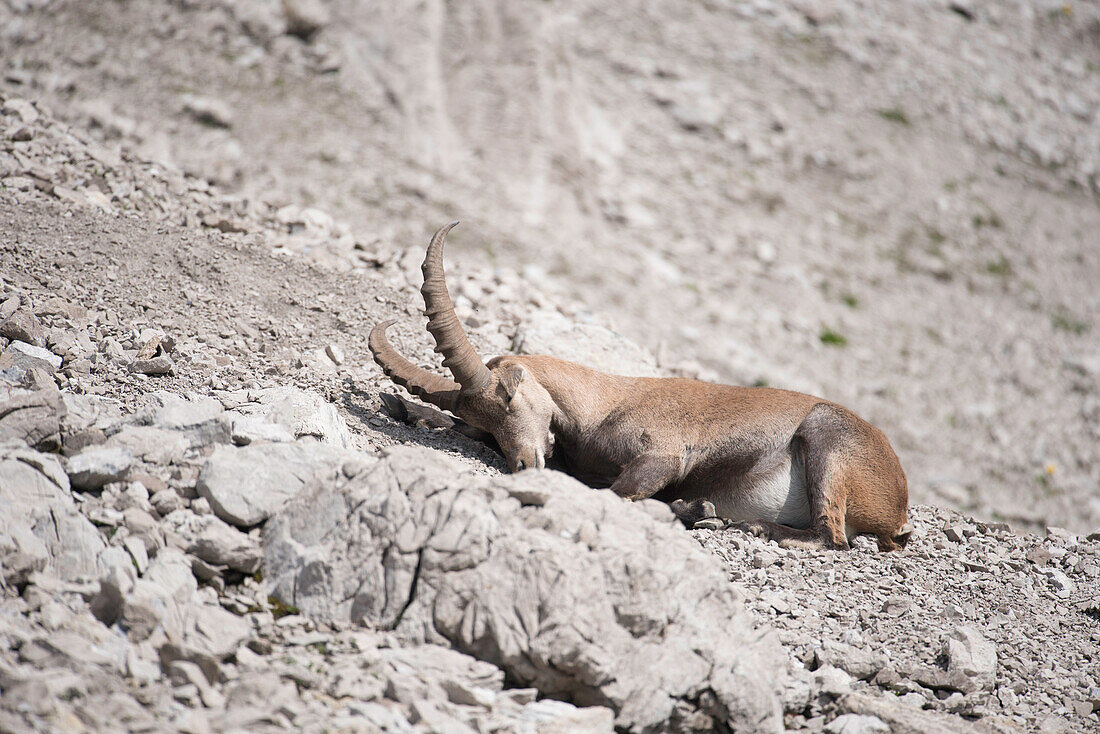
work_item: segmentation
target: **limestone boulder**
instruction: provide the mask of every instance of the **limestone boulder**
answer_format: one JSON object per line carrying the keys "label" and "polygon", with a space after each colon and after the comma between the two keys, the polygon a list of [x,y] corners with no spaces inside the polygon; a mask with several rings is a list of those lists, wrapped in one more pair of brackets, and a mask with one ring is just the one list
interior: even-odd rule
{"label": "limestone boulder", "polygon": [[[615,711],[615,727],[631,731],[735,729],[767,732],[782,728],[777,692],[786,662],[773,635],[757,632],[717,562],[675,524],[670,511],[658,502],[627,503],[608,492],[594,491],[561,474],[540,471],[493,479],[472,474],[456,461],[426,449],[398,448],[379,463],[346,481],[338,475],[317,482],[277,513],[265,527],[265,578],[274,596],[316,618],[369,624],[444,643],[502,668],[510,678],[549,697],[584,706],[604,706]],[[543,503],[523,505],[517,497],[538,494]]]}
{"label": "limestone boulder", "polygon": [[31,571],[51,569],[64,580],[77,580],[97,577],[104,570],[98,558],[106,546],[102,537],[93,525],[77,511],[71,496],[69,479],[56,457],[31,450],[21,443],[0,444],[0,559],[5,579],[15,583],[23,583]]}
{"label": "limestone boulder", "polygon": [[224,521],[242,527],[251,527],[265,520],[301,491],[307,481],[320,471],[339,466],[346,456],[344,452],[316,442],[252,444],[241,447],[218,445],[201,469],[197,484],[199,495],[208,501],[215,514]]}

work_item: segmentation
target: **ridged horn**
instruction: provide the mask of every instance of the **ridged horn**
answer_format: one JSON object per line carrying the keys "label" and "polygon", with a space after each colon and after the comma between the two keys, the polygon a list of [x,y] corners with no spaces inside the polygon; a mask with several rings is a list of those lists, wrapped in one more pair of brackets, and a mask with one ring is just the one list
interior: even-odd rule
{"label": "ridged horn", "polygon": [[461,386],[450,379],[433,373],[411,362],[397,352],[388,341],[386,331],[396,320],[389,320],[376,325],[369,334],[368,345],[375,360],[387,375],[396,383],[404,387],[410,392],[444,410],[454,411]]}
{"label": "ridged horn", "polygon": [[427,328],[436,341],[435,351],[444,356],[443,364],[449,369],[464,390],[477,391],[485,387],[490,380],[490,372],[470,343],[455,313],[453,304],[446,286],[442,258],[444,242],[447,233],[459,222],[455,221],[448,224],[438,230],[431,240],[422,267],[424,282],[421,292],[425,302],[425,311],[429,318]]}

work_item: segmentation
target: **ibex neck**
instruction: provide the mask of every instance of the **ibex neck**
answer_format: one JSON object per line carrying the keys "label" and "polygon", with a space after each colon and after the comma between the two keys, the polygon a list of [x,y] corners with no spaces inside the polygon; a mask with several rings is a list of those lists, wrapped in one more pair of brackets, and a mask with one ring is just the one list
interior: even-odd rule
{"label": "ibex neck", "polygon": [[577,437],[595,427],[607,416],[629,391],[636,378],[609,375],[581,365],[545,356],[531,356],[522,358],[525,365],[550,395],[556,406],[553,424],[554,431]]}

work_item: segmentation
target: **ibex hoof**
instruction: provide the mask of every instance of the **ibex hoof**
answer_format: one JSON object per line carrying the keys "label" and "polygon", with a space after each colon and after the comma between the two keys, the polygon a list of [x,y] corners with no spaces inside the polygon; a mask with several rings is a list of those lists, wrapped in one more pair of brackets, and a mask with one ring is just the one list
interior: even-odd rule
{"label": "ibex hoof", "polygon": [[671,508],[678,519],[689,529],[699,528],[718,529],[725,527],[725,521],[718,517],[714,504],[704,499],[697,499],[687,502],[682,499],[678,499],[671,503]]}
{"label": "ibex hoof", "polygon": [[725,528],[726,524],[723,519],[716,517],[710,517],[698,521],[694,523],[693,528],[694,529],[720,530]]}
{"label": "ibex hoof", "polygon": [[762,523],[756,522],[740,522],[731,524],[733,527],[753,536],[764,539],[769,539],[771,534],[767,526]]}

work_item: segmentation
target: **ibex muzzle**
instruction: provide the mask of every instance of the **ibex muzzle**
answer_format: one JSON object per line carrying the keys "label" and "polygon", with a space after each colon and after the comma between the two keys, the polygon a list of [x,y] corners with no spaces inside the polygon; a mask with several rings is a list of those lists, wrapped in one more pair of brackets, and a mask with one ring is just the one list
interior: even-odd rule
{"label": "ibex muzzle", "polygon": [[685,523],[716,513],[754,533],[769,535],[785,546],[847,548],[849,537],[864,533],[876,536],[880,550],[893,550],[906,542],[913,528],[906,520],[908,494],[906,478],[894,451],[882,432],[839,405],[806,394],[766,388],[744,388],[679,378],[637,378],[611,375],[547,356],[503,356],[484,363],[468,340],[457,317],[446,286],[442,263],[443,240],[456,221],[440,229],[431,240],[423,266],[423,294],[429,329],[455,382],[409,362],[392,348],[384,334],[392,321],[375,326],[368,341],[376,361],[394,381],[418,396],[495,437],[512,471],[543,467],[551,454],[566,471],[594,487],[608,487],[626,499],[658,498],[669,502]]}

